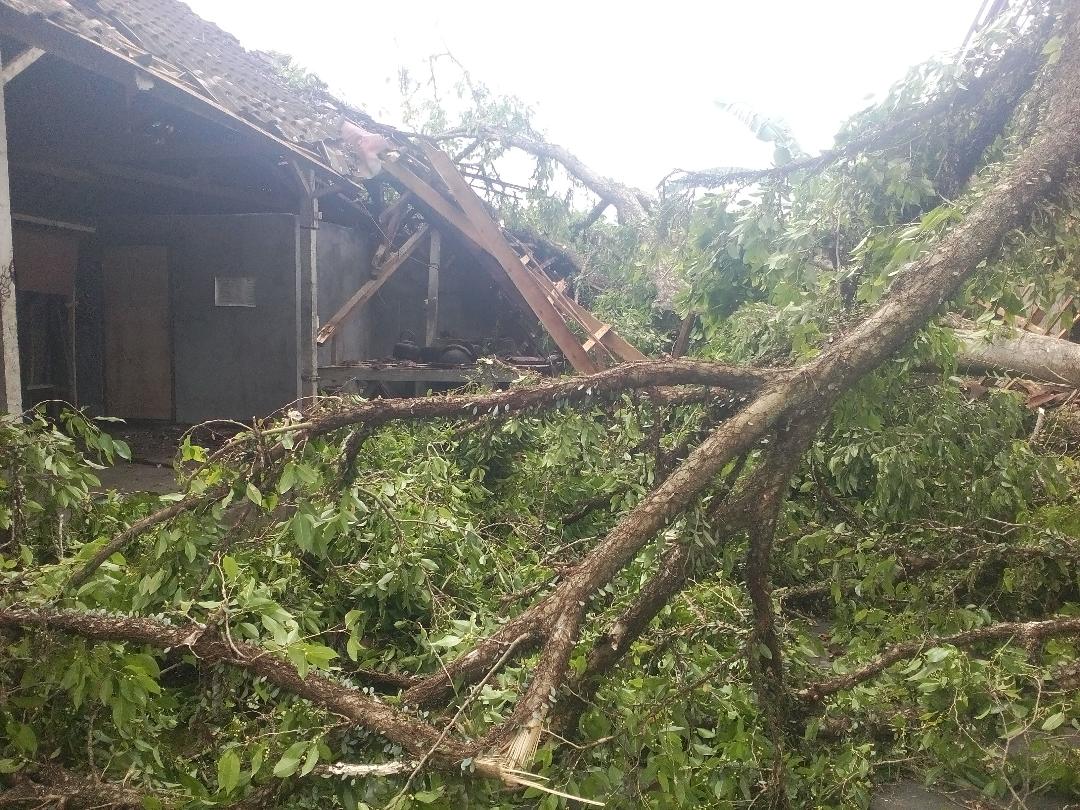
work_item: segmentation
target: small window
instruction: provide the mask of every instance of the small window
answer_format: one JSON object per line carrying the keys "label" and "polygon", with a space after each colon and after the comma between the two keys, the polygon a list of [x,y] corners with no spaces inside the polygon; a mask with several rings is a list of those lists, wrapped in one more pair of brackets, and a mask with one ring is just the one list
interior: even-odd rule
{"label": "small window", "polygon": [[255,307],[255,279],[251,277],[225,277],[217,276],[215,280],[215,307]]}

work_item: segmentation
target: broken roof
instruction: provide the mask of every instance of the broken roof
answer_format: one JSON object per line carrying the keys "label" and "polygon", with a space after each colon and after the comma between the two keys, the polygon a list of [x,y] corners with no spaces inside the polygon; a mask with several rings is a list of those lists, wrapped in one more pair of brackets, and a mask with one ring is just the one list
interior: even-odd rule
{"label": "broken roof", "polygon": [[[199,16],[180,0],[0,0],[0,32],[60,58],[146,91],[160,94],[169,101],[241,131],[258,133],[262,139],[302,159],[306,166],[331,173],[329,190],[339,187],[339,179],[354,185],[383,168],[382,176],[408,194],[427,220],[452,229],[491,260],[486,263],[496,280],[514,290],[523,308],[532,310],[575,369],[587,373],[599,368],[589,352],[625,361],[646,359],[643,354],[557,287],[528,248],[513,244],[448,156],[423,139],[410,139],[318,89],[301,91],[286,84],[268,55],[247,51],[236,38]],[[368,138],[399,153],[399,160],[372,165],[373,154],[364,154]],[[584,345],[568,326],[574,323],[587,338]],[[346,121],[360,122],[364,128],[343,127]],[[372,132],[391,136],[391,141],[374,137]],[[341,136],[352,137],[352,148]]]}
{"label": "broken roof", "polygon": [[322,91],[302,91],[286,84],[268,55],[245,49],[236,37],[199,16],[180,0],[0,0],[0,10],[8,9],[22,15],[24,27],[35,26],[46,32],[52,25],[85,42],[89,41],[114,56],[134,63],[150,74],[186,90],[214,107],[251,124],[271,137],[302,149],[310,157],[338,174],[353,176],[354,160],[339,140],[342,121],[348,119],[379,128],[369,116]]}

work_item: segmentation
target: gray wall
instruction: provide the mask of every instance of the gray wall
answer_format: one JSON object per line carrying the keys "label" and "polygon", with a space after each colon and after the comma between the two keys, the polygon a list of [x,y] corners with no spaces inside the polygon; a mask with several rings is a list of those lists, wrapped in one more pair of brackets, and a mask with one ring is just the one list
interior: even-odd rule
{"label": "gray wall", "polygon": [[[367,233],[329,223],[321,223],[316,235],[319,315],[322,324],[332,317],[340,308],[372,275],[371,264],[374,240]],[[354,311],[342,324],[336,333],[338,361],[347,362],[371,358],[371,320],[368,305]],[[331,364],[331,343],[319,347],[319,366]]]}
{"label": "gray wall", "polygon": [[[440,269],[438,336],[481,343],[490,342],[501,345],[508,330],[507,323],[519,316],[510,306],[501,301],[489,275],[476,264],[470,255],[448,253],[444,239],[444,258],[450,260]],[[416,260],[406,263],[381,289],[368,307],[372,324],[371,357],[383,358],[391,355],[393,346],[403,330],[411,330],[418,345],[424,342],[426,323],[427,267],[428,249],[425,243],[415,253]]]}
{"label": "gray wall", "polygon": [[[297,217],[285,214],[254,214],[250,215],[178,216],[126,218],[102,225],[99,232],[105,245],[163,245],[168,246],[173,330],[175,417],[179,423],[195,423],[215,418],[249,419],[268,414],[299,397],[298,338]],[[215,306],[215,276],[249,276],[255,279],[255,308]]]}

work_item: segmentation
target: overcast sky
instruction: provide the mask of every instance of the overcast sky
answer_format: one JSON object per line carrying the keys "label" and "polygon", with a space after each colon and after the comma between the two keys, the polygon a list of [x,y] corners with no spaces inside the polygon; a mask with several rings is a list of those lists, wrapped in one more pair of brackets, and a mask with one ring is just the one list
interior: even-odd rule
{"label": "overcast sky", "polygon": [[717,99],[746,102],[764,114],[785,118],[808,151],[826,149],[843,120],[883,93],[913,64],[958,47],[978,9],[979,0],[662,0],[537,0],[531,3],[512,0],[412,0],[408,5],[344,0],[186,0],[199,13],[236,35],[247,48],[284,51],[328,82],[334,92],[389,124],[395,121],[398,66],[420,66],[429,55],[449,50],[479,79],[499,93],[516,94],[536,108],[535,125],[600,171],[641,187],[652,187],[672,168],[767,165],[772,151],[714,105]]}

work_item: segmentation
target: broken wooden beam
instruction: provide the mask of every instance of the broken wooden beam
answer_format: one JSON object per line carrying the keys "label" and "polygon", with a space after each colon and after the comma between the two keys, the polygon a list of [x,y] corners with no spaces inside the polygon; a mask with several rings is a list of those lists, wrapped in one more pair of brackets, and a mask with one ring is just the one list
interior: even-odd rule
{"label": "broken wooden beam", "polygon": [[367,302],[410,257],[429,230],[429,226],[425,224],[418,229],[409,239],[378,268],[377,274],[358,289],[356,293],[322,326],[317,337],[317,344],[322,345],[333,336],[344,320],[357,308]]}
{"label": "broken wooden beam", "polygon": [[479,238],[478,244],[498,261],[574,369],[580,373],[594,373],[598,367],[569,329],[566,323],[535,279],[522,267],[519,255],[511,248],[498,224],[492,219],[482,202],[459,172],[447,155],[433,145],[421,144],[425,155],[435,171],[447,186],[471,226],[470,231]]}
{"label": "broken wooden beam", "polygon": [[427,285],[425,345],[432,346],[437,338],[438,322],[439,290],[439,278],[441,255],[441,234],[437,230],[431,232]]}

